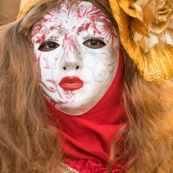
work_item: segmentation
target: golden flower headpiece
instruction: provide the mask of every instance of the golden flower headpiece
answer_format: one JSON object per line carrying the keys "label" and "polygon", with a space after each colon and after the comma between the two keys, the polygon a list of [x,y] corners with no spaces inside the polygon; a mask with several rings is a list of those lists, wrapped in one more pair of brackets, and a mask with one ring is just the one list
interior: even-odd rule
{"label": "golden flower headpiece", "polygon": [[[173,77],[173,14],[173,0],[109,0],[113,13],[114,17],[117,22],[120,34],[121,43],[127,52],[129,56],[133,59],[142,75],[146,80],[150,81],[156,79],[168,79]],[[23,17],[30,8],[41,0],[24,0],[21,4],[20,10],[18,18]]]}

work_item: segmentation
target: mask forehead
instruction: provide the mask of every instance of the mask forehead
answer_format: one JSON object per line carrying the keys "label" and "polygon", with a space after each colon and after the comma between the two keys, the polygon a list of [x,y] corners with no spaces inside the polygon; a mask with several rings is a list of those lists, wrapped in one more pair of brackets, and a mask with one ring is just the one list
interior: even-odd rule
{"label": "mask forehead", "polygon": [[104,34],[104,38],[106,36],[108,40],[114,43],[115,39],[115,30],[108,18],[106,16],[100,9],[90,2],[84,1],[69,1],[71,2],[66,1],[58,5],[46,14],[41,21],[36,24],[32,32],[32,36],[40,34],[40,43],[42,40],[42,42],[46,39],[52,37],[59,38],[59,36],[63,36],[65,34],[69,31],[74,33],[75,34],[80,35],[81,33],[87,35],[85,36],[95,35],[100,36]]}

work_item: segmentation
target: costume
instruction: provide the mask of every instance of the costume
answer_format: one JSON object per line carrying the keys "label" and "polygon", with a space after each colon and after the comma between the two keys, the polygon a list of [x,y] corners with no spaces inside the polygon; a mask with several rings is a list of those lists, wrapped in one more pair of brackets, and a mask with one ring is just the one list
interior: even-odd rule
{"label": "costume", "polygon": [[[115,173],[159,173],[164,172],[171,173],[173,170],[172,161],[173,157],[172,146],[173,119],[170,105],[172,104],[171,90],[171,86],[167,87],[164,80],[172,77],[173,75],[171,54],[173,53],[172,21],[173,15],[172,9],[173,1],[162,1],[148,0],[144,1],[110,0],[83,1],[79,0],[69,0],[60,2],[53,0],[24,0],[21,4],[16,30],[19,40],[28,40],[24,43],[32,45],[30,50],[34,55],[34,60],[30,58],[31,53],[29,52],[27,57],[20,60],[26,59],[30,62],[34,61],[34,66],[31,67],[33,73],[37,71],[38,77],[31,81],[31,76],[27,82],[32,81],[38,82],[40,90],[39,94],[32,94],[34,97],[28,101],[32,102],[41,92],[44,99],[43,104],[48,110],[53,120],[53,126],[58,134],[58,145],[62,150],[61,157],[57,158],[57,162],[53,168],[47,171],[56,172],[106,173],[110,172]],[[41,113],[41,123],[46,126],[49,125],[49,121],[45,118],[40,106],[36,113]],[[14,57],[20,57],[20,53],[16,53]],[[10,60],[10,55],[4,53]],[[28,129],[35,129],[30,125]],[[28,104],[25,109],[28,113]],[[39,105],[38,101],[34,103]],[[56,162],[55,158],[52,162]],[[32,91],[38,87],[36,86]]]}

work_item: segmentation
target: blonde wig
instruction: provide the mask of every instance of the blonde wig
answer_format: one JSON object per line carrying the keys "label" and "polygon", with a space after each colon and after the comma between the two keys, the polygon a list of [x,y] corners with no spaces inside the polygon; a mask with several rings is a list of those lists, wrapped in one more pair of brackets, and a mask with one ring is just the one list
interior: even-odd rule
{"label": "blonde wig", "polygon": [[[0,129],[1,133],[0,138],[0,172],[5,173],[35,173],[47,173],[51,172],[54,162],[59,166],[62,159],[57,139],[60,139],[55,132],[52,121],[46,108],[42,91],[37,81],[38,75],[36,67],[30,39],[30,34],[33,26],[38,21],[51,9],[58,3],[57,0],[47,0],[40,3],[31,8],[25,16],[14,22],[1,28],[0,37],[1,35],[0,54]],[[173,90],[171,82],[161,80],[147,81],[142,78],[136,66],[123,49],[124,55],[124,89],[122,98],[128,119],[126,123],[119,133],[115,134],[115,138],[112,144],[110,163],[112,165],[115,157],[118,157],[118,163],[128,163],[127,168],[127,172],[140,173],[173,173],[173,136],[172,138],[173,122],[172,108],[173,102]],[[104,0],[91,1],[101,8],[105,12],[116,27],[116,23],[112,16],[108,1]],[[125,151],[121,155],[117,156],[117,149]],[[123,136],[123,141],[118,140],[119,136]]]}

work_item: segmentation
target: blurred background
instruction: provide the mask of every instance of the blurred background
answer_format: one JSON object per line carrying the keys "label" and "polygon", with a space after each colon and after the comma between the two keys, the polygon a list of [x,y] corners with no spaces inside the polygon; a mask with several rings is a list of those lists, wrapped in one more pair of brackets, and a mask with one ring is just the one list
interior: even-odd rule
{"label": "blurred background", "polygon": [[19,10],[20,2],[22,0],[0,0],[0,24],[5,23],[3,22],[14,20],[17,16]]}

